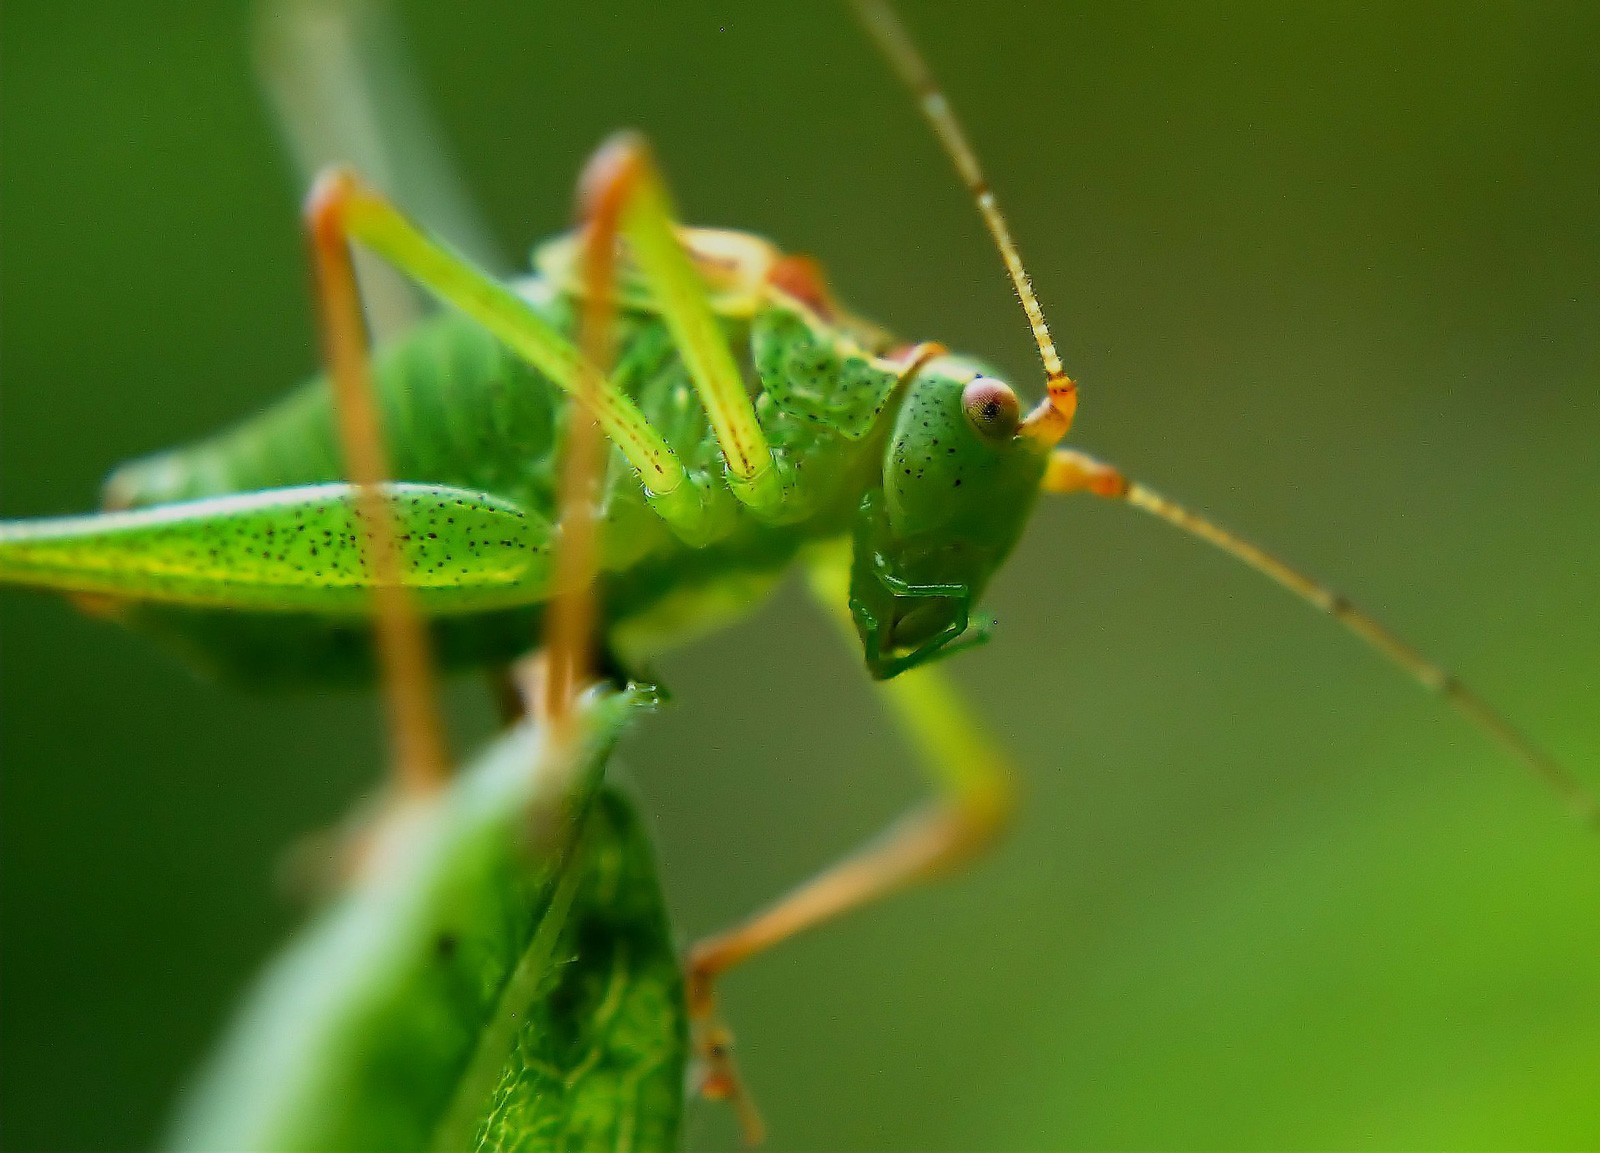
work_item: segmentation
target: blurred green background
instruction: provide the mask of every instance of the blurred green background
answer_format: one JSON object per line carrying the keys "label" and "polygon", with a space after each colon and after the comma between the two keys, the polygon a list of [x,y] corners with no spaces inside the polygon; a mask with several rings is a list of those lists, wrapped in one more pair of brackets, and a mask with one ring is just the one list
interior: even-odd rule
{"label": "blurred green background", "polygon": [[[973,872],[798,942],[727,981],[724,996],[777,1148],[1592,1148],[1600,1146],[1600,848],[1506,758],[1333,627],[1225,560],[1119,509],[1063,501],[1044,507],[992,598],[998,639],[951,667],[1015,754],[1027,791],[1017,834]],[[1077,440],[1321,572],[1480,686],[1594,783],[1600,770],[1600,9],[1590,4],[983,4],[907,1],[908,14],[979,141],[1084,396]],[[0,1140],[14,1150],[147,1147],[242,986],[297,919],[272,879],[286,845],[337,818],[379,772],[378,732],[369,694],[254,696],[196,680],[152,644],[37,595],[1,596]],[[275,396],[315,364],[292,175],[253,80],[245,5],[8,1],[0,12],[0,511],[9,517],[86,509],[110,465],[214,428]],[[507,252],[566,226],[573,176],[598,139],[625,124],[651,133],[691,221],[753,229],[824,259],[844,297],[905,334],[985,353],[1031,389],[1039,373],[1000,268],[942,156],[841,8],[830,4],[415,3],[400,6],[424,85],[467,178]],[[918,795],[916,772],[831,632],[791,585],[753,620],[664,662],[677,705],[634,735],[622,760],[646,797],[684,938],[724,925],[853,844]],[[734,1145],[731,1118],[701,1105],[689,1117],[690,1148]],[[469,680],[451,688],[462,733],[484,731],[481,691]]]}

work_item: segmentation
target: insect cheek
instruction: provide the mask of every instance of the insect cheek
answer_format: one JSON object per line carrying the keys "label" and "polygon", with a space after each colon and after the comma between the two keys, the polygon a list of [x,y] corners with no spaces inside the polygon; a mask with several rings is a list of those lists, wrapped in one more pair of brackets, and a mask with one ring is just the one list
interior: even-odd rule
{"label": "insect cheek", "polygon": [[1020,422],[1020,406],[1015,394],[1007,384],[993,378],[978,376],[965,385],[962,395],[962,408],[968,422],[981,437],[992,442],[1007,442],[1015,435]]}

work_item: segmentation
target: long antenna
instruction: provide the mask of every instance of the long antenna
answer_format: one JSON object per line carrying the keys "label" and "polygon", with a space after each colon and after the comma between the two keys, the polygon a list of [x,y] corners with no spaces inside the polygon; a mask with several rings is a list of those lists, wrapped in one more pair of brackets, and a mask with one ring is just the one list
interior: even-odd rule
{"label": "long antenna", "polygon": [[1027,316],[1047,378],[1048,397],[1020,424],[1019,432],[1048,446],[1058,443],[1070,428],[1077,404],[1077,385],[1065,372],[1015,240],[965,132],[922,55],[888,0],[849,0],[862,24],[917,100],[922,113],[971,194],[1005,264],[1017,296]]}
{"label": "long antenna", "polygon": [[[1571,773],[1469,687],[1349,601],[1267,551],[1124,476],[1114,468],[1076,451],[1058,449],[1053,453],[1044,483],[1045,492],[1086,492],[1127,503],[1223,551],[1336,620],[1375,651],[1427,689],[1448,701],[1463,717],[1560,794],[1580,820],[1600,829],[1600,800]],[[1057,444],[1067,433],[1076,407],[1076,385],[1064,371],[1018,248],[965,132],[889,0],[849,0],[858,18],[918,101],[920,109],[969,190],[1004,261],[1029,322],[1048,378],[1049,398],[1028,415],[1018,431],[1047,446]]]}
{"label": "long antenna", "polygon": [[1335,620],[1429,691],[1445,699],[1459,714],[1556,791],[1581,821],[1600,829],[1600,801],[1567,769],[1467,685],[1340,594],[1271,553],[1120,473],[1116,468],[1080,452],[1060,448],[1052,454],[1043,491],[1058,493],[1084,492],[1129,504],[1228,554]]}

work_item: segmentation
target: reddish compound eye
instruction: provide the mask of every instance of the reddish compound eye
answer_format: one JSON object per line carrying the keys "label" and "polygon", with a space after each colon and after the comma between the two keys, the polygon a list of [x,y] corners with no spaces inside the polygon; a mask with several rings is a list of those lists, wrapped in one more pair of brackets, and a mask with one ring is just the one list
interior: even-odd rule
{"label": "reddish compound eye", "polygon": [[962,397],[963,410],[969,422],[978,433],[986,439],[997,441],[1009,440],[1015,435],[1020,419],[1020,406],[1015,394],[1004,382],[979,375],[965,386]]}

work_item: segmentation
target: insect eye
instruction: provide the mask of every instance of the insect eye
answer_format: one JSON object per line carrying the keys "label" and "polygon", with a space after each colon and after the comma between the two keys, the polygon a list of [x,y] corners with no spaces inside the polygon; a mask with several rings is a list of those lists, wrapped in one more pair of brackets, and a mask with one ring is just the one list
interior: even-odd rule
{"label": "insect eye", "polygon": [[964,412],[970,424],[984,438],[997,441],[1008,440],[1015,434],[1020,420],[1019,403],[1013,391],[1004,382],[981,376],[969,382],[963,390],[962,403]]}

